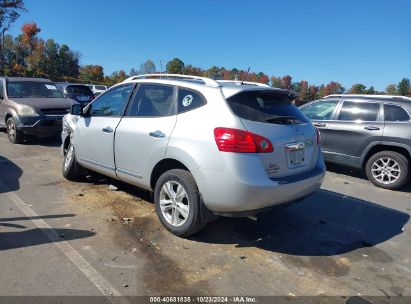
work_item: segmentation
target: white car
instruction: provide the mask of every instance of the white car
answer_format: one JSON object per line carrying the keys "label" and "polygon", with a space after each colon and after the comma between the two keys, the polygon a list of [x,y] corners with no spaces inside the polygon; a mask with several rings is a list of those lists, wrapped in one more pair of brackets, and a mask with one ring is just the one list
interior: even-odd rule
{"label": "white car", "polygon": [[319,189],[325,174],[325,167],[320,146],[319,133],[310,122],[291,101],[296,98],[292,91],[272,88],[265,85],[236,82],[222,82],[195,76],[155,74],[134,76],[108,90],[97,98],[83,110],[80,105],[73,106],[71,112],[63,118],[62,149],[65,157],[62,169],[63,176],[73,181],[82,174],[82,167],[154,192],[154,199],[157,213],[163,225],[175,235],[187,236],[200,230],[208,221],[216,216],[248,216],[276,206],[283,206],[301,200]]}
{"label": "white car", "polygon": [[101,94],[107,90],[107,86],[101,85],[88,85],[93,93],[94,93],[95,96],[97,96]]}

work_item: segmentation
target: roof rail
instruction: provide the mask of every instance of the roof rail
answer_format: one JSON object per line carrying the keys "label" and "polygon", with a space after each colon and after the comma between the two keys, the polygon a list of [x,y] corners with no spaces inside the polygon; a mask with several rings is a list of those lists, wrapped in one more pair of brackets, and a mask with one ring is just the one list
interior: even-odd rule
{"label": "roof rail", "polygon": [[390,99],[388,98],[395,99],[410,100],[411,102],[411,97],[402,96],[396,95],[382,95],[356,94],[332,94],[324,97],[324,98],[341,97],[366,97],[380,99]]}
{"label": "roof rail", "polygon": [[255,82],[244,81],[238,80],[217,80],[218,83],[232,83],[238,85],[246,84],[247,85],[253,85],[263,87],[270,87],[269,85],[261,83]]}
{"label": "roof rail", "polygon": [[187,79],[200,80],[204,82],[204,84],[205,84],[212,87],[220,87],[219,83],[216,81],[210,78],[198,76],[191,75],[171,74],[146,74],[142,75],[136,75],[129,78],[123,81],[124,82],[128,82],[139,79],[160,78],[168,78]]}

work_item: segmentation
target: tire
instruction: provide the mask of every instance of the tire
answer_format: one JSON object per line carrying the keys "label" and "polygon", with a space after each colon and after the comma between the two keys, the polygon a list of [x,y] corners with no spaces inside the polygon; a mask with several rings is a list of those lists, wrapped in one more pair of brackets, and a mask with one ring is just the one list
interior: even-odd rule
{"label": "tire", "polygon": [[[163,226],[173,234],[182,237],[186,237],[196,233],[205,227],[205,223],[201,220],[200,203],[200,194],[196,183],[190,172],[180,169],[174,169],[165,172],[161,175],[156,184],[154,194],[154,200],[157,214]],[[179,197],[178,192],[181,186],[185,192],[185,196],[182,191]]]}
{"label": "tire", "polygon": [[10,142],[14,144],[17,144],[22,142],[24,138],[24,136],[21,131],[18,130],[15,118],[13,117],[11,117],[7,119],[6,124],[6,128],[7,136]]}
{"label": "tire", "polygon": [[75,155],[74,147],[70,142],[65,152],[64,159],[62,167],[62,176],[68,180],[73,181],[79,180],[83,173],[82,167],[77,163]]}
{"label": "tire", "polygon": [[401,154],[393,151],[383,151],[375,154],[370,157],[366,164],[366,173],[369,180],[375,185],[382,188],[389,189],[395,189],[399,188],[403,186],[408,182],[409,178],[409,162],[407,158]]}

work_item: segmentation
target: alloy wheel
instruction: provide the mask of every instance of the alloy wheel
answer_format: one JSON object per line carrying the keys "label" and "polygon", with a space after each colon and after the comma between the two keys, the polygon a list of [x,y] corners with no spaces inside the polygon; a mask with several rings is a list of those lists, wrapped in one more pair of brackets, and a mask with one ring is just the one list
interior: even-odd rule
{"label": "alloy wheel", "polygon": [[394,183],[400,178],[401,174],[401,170],[400,166],[397,161],[389,157],[381,157],[374,161],[371,168],[372,175],[374,179],[381,183],[386,185]]}
{"label": "alloy wheel", "polygon": [[174,226],[180,226],[184,224],[187,220],[189,216],[189,201],[188,196],[186,191],[182,185],[176,181],[167,181],[162,187],[160,191],[160,206],[162,214],[168,223]]}

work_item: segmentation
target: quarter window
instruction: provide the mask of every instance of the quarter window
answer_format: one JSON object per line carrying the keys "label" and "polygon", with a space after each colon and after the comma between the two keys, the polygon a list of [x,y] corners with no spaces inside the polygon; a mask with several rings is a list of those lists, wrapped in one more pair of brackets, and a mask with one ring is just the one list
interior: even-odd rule
{"label": "quarter window", "polygon": [[409,115],[402,107],[394,105],[384,105],[384,117],[385,121],[408,121],[410,120],[410,116]]}
{"label": "quarter window", "polygon": [[375,121],[377,120],[380,107],[378,103],[362,102],[356,102],[344,101],[344,102],[338,117],[338,120],[351,121]]}
{"label": "quarter window", "polygon": [[206,103],[205,99],[198,93],[191,90],[180,88],[179,87],[178,94],[178,113],[183,113],[205,105]]}
{"label": "quarter window", "polygon": [[326,100],[324,101],[319,101],[306,106],[301,108],[301,110],[306,117],[313,120],[330,120],[333,113],[339,101],[337,100]]}
{"label": "quarter window", "polygon": [[89,112],[90,116],[121,116],[123,112],[125,106],[129,98],[131,92],[133,88],[133,84],[127,84],[115,88],[101,95],[90,105]]}
{"label": "quarter window", "polygon": [[175,109],[174,94],[174,87],[170,86],[161,85],[155,84],[141,84],[134,98],[130,108],[127,112],[127,116],[152,117],[162,117],[166,116],[175,115],[176,111]]}

